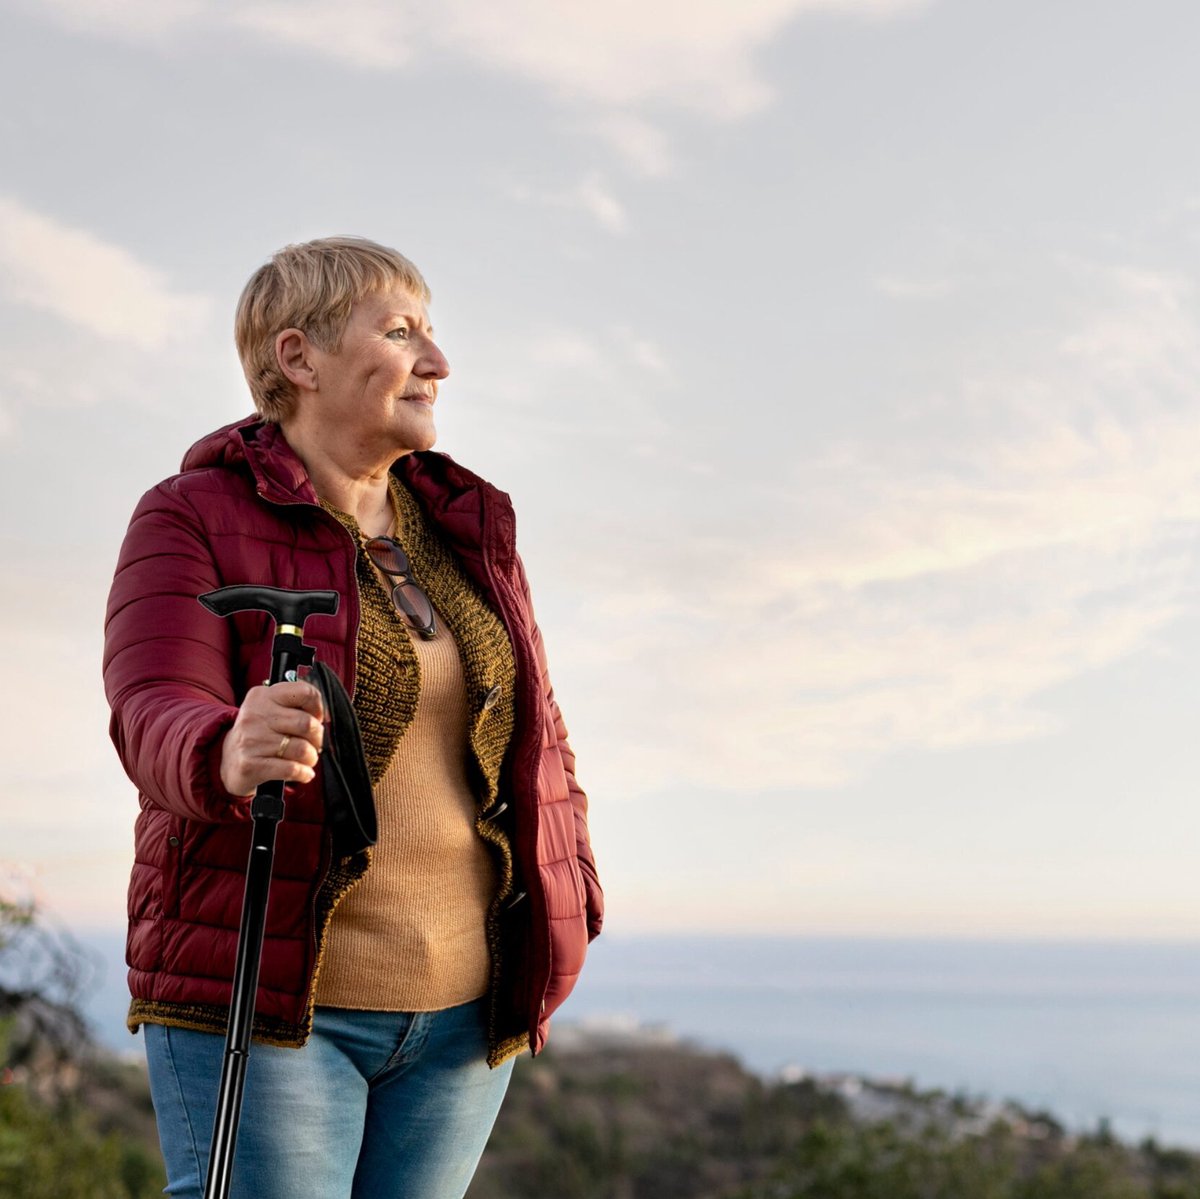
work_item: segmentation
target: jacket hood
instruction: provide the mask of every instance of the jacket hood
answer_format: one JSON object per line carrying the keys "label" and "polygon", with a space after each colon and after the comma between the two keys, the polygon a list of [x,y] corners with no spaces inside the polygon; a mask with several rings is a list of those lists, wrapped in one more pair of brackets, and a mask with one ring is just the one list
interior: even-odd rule
{"label": "jacket hood", "polygon": [[229,466],[246,460],[245,447],[239,431],[261,423],[261,417],[253,415],[227,425],[205,436],[193,444],[184,455],[180,469],[186,471],[217,466]]}
{"label": "jacket hood", "polygon": [[253,476],[257,493],[270,502],[286,504],[299,503],[315,504],[319,502],[303,464],[289,445],[278,424],[265,421],[255,415],[230,424],[199,440],[185,454],[182,465],[184,472],[216,468],[245,469]]}

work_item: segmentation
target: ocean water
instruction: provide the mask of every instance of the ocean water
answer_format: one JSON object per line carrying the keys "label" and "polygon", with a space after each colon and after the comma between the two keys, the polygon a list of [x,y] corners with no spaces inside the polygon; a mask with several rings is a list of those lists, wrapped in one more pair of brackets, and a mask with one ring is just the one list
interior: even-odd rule
{"label": "ocean water", "polygon": [[[1045,1108],[1074,1129],[1094,1128],[1102,1118],[1127,1140],[1153,1136],[1162,1142],[1200,1149],[1200,945],[1193,943],[1024,942],[818,938],[606,937],[596,942],[580,984],[555,1022],[614,1026],[658,1025],[699,1046],[732,1051],[750,1068],[768,1076],[790,1067],[910,1080],[921,1088],[940,1088]],[[100,935],[81,938],[104,966],[86,1009],[103,1042],[126,1051],[141,1046],[122,1029],[125,1000],[121,937]]]}
{"label": "ocean water", "polygon": [[1045,1108],[1075,1129],[1093,1128],[1103,1118],[1123,1137],[1136,1140],[1151,1134],[1163,1142],[1200,1149],[1200,944],[991,942],[794,938],[622,938],[596,941],[585,973],[562,1018],[584,1022],[618,1018],[665,1025],[702,1045],[730,1050],[751,1068],[769,1076],[787,1067],[908,1079],[923,1088],[940,1088]]}

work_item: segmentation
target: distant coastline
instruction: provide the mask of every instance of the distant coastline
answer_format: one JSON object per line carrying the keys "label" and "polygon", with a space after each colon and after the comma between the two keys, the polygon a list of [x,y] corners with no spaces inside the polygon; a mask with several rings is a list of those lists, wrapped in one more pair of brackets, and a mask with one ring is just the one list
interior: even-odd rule
{"label": "distant coastline", "polygon": [[[555,1023],[554,1037],[569,1037],[570,1025],[658,1030],[657,1035],[731,1053],[764,1079],[809,1072],[815,1076],[858,1075],[1048,1108],[1075,1130],[1089,1129],[1106,1119],[1115,1133],[1132,1142],[1151,1135],[1166,1143],[1200,1148],[1200,1082],[1193,1064],[1200,1059],[1200,945],[1193,942],[958,940],[817,937],[606,936],[597,941],[580,985]],[[86,1012],[102,1042],[121,1052],[140,1052],[140,1043],[124,1031],[123,933],[77,935],[104,965],[103,977],[90,992]]]}

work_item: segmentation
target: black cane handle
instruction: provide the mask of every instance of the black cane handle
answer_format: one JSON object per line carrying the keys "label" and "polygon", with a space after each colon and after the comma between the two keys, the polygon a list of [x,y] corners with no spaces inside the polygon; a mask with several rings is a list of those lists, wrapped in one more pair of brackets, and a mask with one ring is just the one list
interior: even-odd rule
{"label": "black cane handle", "polygon": [[197,596],[200,603],[217,616],[226,617],[240,611],[265,611],[273,617],[277,625],[302,629],[308,616],[336,614],[339,606],[339,593],[333,590],[298,591],[261,585],[242,584],[228,586]]}

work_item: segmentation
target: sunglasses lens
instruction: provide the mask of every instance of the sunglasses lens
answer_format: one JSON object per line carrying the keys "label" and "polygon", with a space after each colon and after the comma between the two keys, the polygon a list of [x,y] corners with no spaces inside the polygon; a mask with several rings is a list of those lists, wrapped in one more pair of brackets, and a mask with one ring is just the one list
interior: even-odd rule
{"label": "sunglasses lens", "polygon": [[386,573],[393,576],[407,574],[410,568],[408,559],[402,548],[388,538],[373,538],[366,543],[366,549],[375,564]]}
{"label": "sunglasses lens", "polygon": [[433,625],[433,608],[427,596],[418,586],[403,582],[396,587],[395,592],[398,603],[413,624],[420,629]]}
{"label": "sunglasses lens", "polygon": [[392,591],[393,601],[417,631],[427,638],[433,637],[435,629],[434,612],[430,601],[424,591],[408,577],[410,570],[409,560],[401,547],[390,538],[373,538],[366,542],[365,548],[373,563],[394,581]]}

